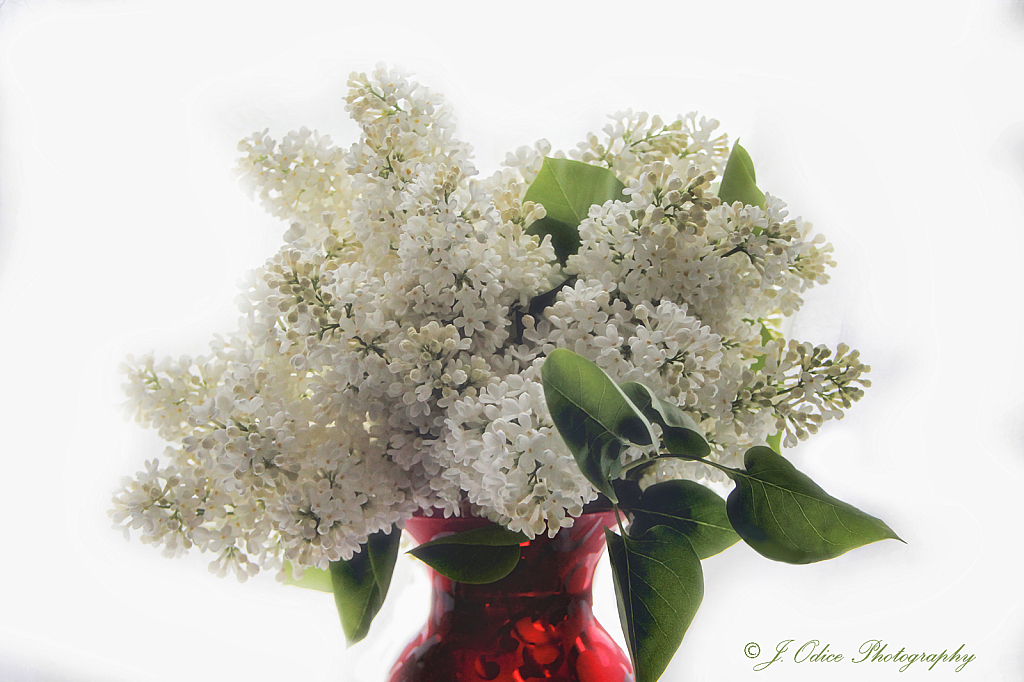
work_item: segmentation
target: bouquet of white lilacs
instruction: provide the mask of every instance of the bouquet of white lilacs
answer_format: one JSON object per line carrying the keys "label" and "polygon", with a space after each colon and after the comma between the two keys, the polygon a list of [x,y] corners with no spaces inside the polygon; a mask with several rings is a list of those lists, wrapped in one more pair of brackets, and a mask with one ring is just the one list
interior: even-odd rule
{"label": "bouquet of white lilacs", "polygon": [[[553,152],[546,140],[510,153],[494,176],[478,179],[469,146],[454,138],[454,125],[440,95],[381,66],[372,75],[352,74],[345,106],[363,133],[349,148],[304,128],[276,142],[265,131],[240,142],[242,175],[270,213],[289,223],[281,249],[245,281],[240,328],[199,357],[128,359],[130,406],[138,423],[156,428],[170,446],[114,496],[114,524],[175,556],[194,546],[217,555],[210,570],[244,579],[262,568],[295,574],[353,560],[370,539],[419,514],[479,515],[527,538],[555,534],[612,490],[581,469],[550,413],[541,368],[554,349],[565,349],[600,368],[615,384],[640,383],[706,440],[706,455],[650,459],[644,448],[626,442],[614,472],[644,489],[666,480],[722,482],[748,449],[776,438],[791,447],[861,397],[866,368],[844,344],[832,350],[782,338],[782,321],[799,309],[805,289],[827,281],[832,248],[778,198],[757,190],[749,155],[717,133],[718,122],[689,114],[671,121],[625,110],[568,153]],[[656,438],[673,424],[647,419]]]}

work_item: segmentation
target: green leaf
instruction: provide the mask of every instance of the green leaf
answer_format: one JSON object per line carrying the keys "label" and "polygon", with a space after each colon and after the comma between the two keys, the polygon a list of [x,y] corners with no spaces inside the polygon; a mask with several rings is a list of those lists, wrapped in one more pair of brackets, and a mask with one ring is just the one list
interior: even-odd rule
{"label": "green leaf", "polygon": [[771,449],[777,453],[781,453],[782,430],[772,435],[767,437],[766,441],[768,445]]}
{"label": "green leaf", "polygon": [[764,208],[765,202],[765,195],[756,185],[756,178],[753,163],[748,153],[737,141],[734,145],[726,166],[718,193],[720,200],[725,204],[731,204],[737,200],[746,205],[751,205]]}
{"label": "green leaf", "polygon": [[707,488],[693,481],[685,480],[671,480],[649,486],[629,509],[635,517],[629,528],[630,535],[640,535],[653,526],[664,525],[674,528],[685,536],[700,559],[704,559],[719,553],[739,541],[740,537],[731,526],[726,510],[725,500]]}
{"label": "green leaf", "polygon": [[637,382],[627,382],[619,386],[631,401],[649,421],[658,423],[662,429],[662,446],[669,454],[703,458],[710,454],[711,448],[704,438],[697,423],[677,406],[667,401],[662,401],[646,386]]}
{"label": "green leaf", "polygon": [[546,157],[538,174],[524,195],[524,200],[544,205],[546,217],[533,223],[526,232],[542,237],[550,234],[559,261],[564,265],[568,256],[576,252],[580,244],[578,226],[587,217],[591,205],[602,205],[609,200],[628,200],[623,192],[625,187],[609,169],[573,160]]}
{"label": "green leaf", "polygon": [[511,531],[499,525],[489,525],[435,539],[421,544],[408,552],[426,563],[435,571],[454,581],[473,584],[481,584],[493,582],[506,576],[514,570],[520,558],[521,544],[530,540],[521,533]]}
{"label": "green leaf", "polygon": [[734,471],[729,473],[737,485],[727,499],[727,510],[730,521],[742,539],[767,558],[794,564],[810,563],[833,558],[857,547],[884,539],[900,539],[883,521],[831,496],[783,457],[768,447],[758,446],[748,450],[745,456],[746,472]]}
{"label": "green leaf", "polygon": [[305,568],[303,572],[303,578],[296,580],[293,576],[293,568],[290,562],[284,561],[284,567],[285,577],[284,584],[330,593],[333,593],[331,574],[329,570],[325,570],[314,568]]}
{"label": "green leaf", "polygon": [[367,542],[351,560],[331,562],[330,571],[335,601],[347,641],[350,646],[366,637],[373,619],[380,610],[388,591],[397,557],[401,535],[401,531],[395,529],[388,533],[381,531],[370,536]]}
{"label": "green leaf", "polygon": [[544,217],[532,223],[526,231],[527,234],[538,236],[542,241],[545,236],[550,235],[553,248],[557,259],[562,266],[566,265],[568,257],[578,252],[581,242],[578,230],[578,225],[573,225],[554,220],[548,217]]}
{"label": "green leaf", "polygon": [[605,529],[620,620],[634,668],[636,682],[655,682],[664,672],[680,644],[701,603],[704,591],[702,570],[699,558],[683,534],[671,527],[660,525],[648,529],[638,537],[617,535],[609,529]]}
{"label": "green leaf", "polygon": [[561,436],[573,454],[584,476],[613,502],[618,502],[611,483],[623,470],[618,456],[629,443],[643,447],[653,446],[656,441],[650,424],[616,384],[594,363],[566,349],[554,349],[545,360],[541,372],[546,401],[553,420]]}

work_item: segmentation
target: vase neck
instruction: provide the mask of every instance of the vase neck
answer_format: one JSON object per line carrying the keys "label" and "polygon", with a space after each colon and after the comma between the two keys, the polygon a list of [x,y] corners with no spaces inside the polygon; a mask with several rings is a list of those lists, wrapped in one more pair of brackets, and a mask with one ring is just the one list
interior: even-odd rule
{"label": "vase neck", "polygon": [[[591,513],[577,519],[572,527],[562,529],[554,538],[540,537],[520,547],[520,561],[509,575],[493,583],[477,585],[456,582],[432,572],[432,608],[426,626],[406,650],[392,672],[391,682],[521,682],[535,678],[558,682],[625,682],[632,679],[630,662],[593,616],[591,587],[596,566],[605,545],[604,526],[615,524],[612,513]],[[485,523],[478,519],[449,519],[413,518],[406,527],[418,542],[426,542],[445,534],[467,530]]]}

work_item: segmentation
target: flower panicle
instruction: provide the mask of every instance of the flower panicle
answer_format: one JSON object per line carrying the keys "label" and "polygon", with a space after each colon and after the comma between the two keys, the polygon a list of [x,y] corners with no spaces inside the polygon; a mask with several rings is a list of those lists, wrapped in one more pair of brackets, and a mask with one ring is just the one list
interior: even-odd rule
{"label": "flower panicle", "polygon": [[[443,98],[400,73],[380,66],[371,73],[351,75],[345,108],[359,126],[360,139],[346,148],[305,127],[277,141],[263,130],[240,142],[242,178],[270,214],[287,222],[281,248],[247,276],[238,300],[241,314],[237,331],[214,340],[206,357],[129,359],[126,368],[130,415],[169,442],[162,464],[154,459],[115,494],[111,516],[116,526],[176,555],[193,547],[213,554],[212,572],[247,578],[262,569],[322,567],[351,557],[369,537],[426,510],[486,517],[531,537],[569,526],[599,494],[581,472],[556,430],[545,402],[539,367],[554,348],[567,348],[593,361],[617,382],[640,381],[690,415],[708,435],[714,461],[731,466],[745,449],[782,430],[787,447],[805,438],[862,397],[867,369],[855,351],[787,341],[774,329],[801,306],[805,289],[826,282],[833,248],[800,219],[790,219],[784,202],[769,194],[763,207],[721,202],[716,192],[730,149],[715,120],[688,114],[670,121],[641,112],[618,112],[604,129],[565,154],[543,140],[508,154],[503,168],[489,178],[477,178],[469,146],[456,139],[454,122]],[[611,170],[626,189],[620,198],[593,206],[578,225],[579,248],[560,264],[550,238],[532,233],[550,214],[542,202],[525,200],[547,157],[569,158]],[[643,486],[670,477],[721,478],[707,467],[675,460],[644,471]]]}

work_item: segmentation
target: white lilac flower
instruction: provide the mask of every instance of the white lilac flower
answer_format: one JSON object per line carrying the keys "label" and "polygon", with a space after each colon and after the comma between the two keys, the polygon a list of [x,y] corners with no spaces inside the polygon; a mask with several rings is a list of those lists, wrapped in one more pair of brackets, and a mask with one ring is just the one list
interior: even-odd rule
{"label": "white lilac flower", "polygon": [[[170,443],[161,461],[153,460],[115,496],[111,517],[126,533],[137,532],[172,556],[196,547],[216,555],[210,570],[244,579],[261,569],[301,571],[351,557],[368,536],[430,509],[485,517],[533,536],[567,527],[597,495],[557,433],[546,407],[539,368],[549,351],[564,346],[596,362],[616,381],[640,381],[699,421],[713,447],[712,459],[732,466],[746,448],[781,430],[788,445],[806,437],[861,396],[866,368],[845,345],[836,351],[781,339],[778,322],[798,309],[805,289],[827,280],[832,248],[772,195],[762,207],[720,204],[713,183],[724,167],[729,148],[715,121],[688,114],[673,121],[626,110],[566,155],[543,140],[507,154],[504,167],[488,179],[477,179],[469,146],[455,139],[452,119],[440,96],[396,72],[380,67],[370,75],[352,74],[345,106],[362,133],[348,148],[304,128],[277,141],[263,130],[240,143],[244,179],[270,213],[287,222],[281,249],[247,277],[239,301],[242,316],[237,332],[214,340],[206,357],[129,359],[127,389],[131,414]],[[626,198],[595,206],[579,227],[581,246],[562,268],[549,241],[527,233],[546,211],[523,197],[547,156],[570,157],[611,169],[626,186]],[[720,473],[698,464],[673,459],[646,470],[642,485],[670,477],[718,480]],[[531,309],[531,300],[558,287],[545,310]]]}

